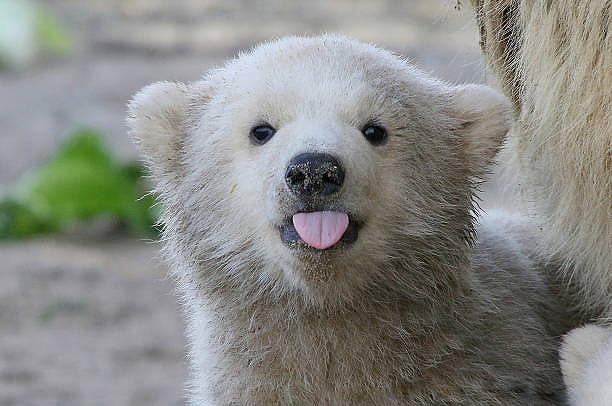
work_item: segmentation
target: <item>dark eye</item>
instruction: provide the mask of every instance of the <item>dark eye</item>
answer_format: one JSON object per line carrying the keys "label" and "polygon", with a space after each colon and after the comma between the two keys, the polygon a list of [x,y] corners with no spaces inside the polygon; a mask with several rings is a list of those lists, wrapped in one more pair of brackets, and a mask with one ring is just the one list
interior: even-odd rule
{"label": "dark eye", "polygon": [[386,130],[382,127],[377,125],[371,124],[367,124],[362,130],[362,132],[365,137],[371,144],[376,145],[381,145],[386,140],[387,136]]}
{"label": "dark eye", "polygon": [[276,131],[273,127],[267,124],[262,124],[264,125],[259,125],[252,128],[250,132],[250,136],[254,143],[260,145],[264,144],[272,138]]}

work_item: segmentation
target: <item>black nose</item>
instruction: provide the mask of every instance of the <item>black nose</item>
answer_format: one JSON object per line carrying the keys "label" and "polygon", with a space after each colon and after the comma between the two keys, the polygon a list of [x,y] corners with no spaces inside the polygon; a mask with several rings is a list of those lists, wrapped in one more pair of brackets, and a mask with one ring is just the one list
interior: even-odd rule
{"label": "black nose", "polygon": [[345,172],[338,160],[329,154],[319,153],[303,153],[294,157],[290,162],[285,173],[285,178],[289,187],[294,193],[304,196],[329,195],[337,192],[342,185],[345,177]]}

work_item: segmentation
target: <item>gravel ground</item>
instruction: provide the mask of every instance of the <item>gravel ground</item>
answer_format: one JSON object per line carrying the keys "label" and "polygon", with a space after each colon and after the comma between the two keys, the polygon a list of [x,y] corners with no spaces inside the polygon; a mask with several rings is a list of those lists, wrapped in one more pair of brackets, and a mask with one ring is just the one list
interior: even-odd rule
{"label": "gravel ground", "polygon": [[[138,88],[157,79],[194,80],[209,68],[256,42],[292,33],[340,32],[385,46],[410,57],[425,68],[450,81],[485,81],[477,46],[477,36],[468,6],[455,10],[456,1],[402,0],[366,1],[258,1],[183,0],[170,2],[159,0],[49,0],[44,3],[70,23],[79,37],[79,50],[69,59],[42,64],[20,72],[0,72],[0,188],[9,186],[46,158],[69,131],[82,124],[102,130],[116,153],[123,158],[134,158],[136,153],[124,130],[125,103]],[[82,235],[71,235],[0,244],[0,406],[19,405],[171,405],[183,403],[183,382],[187,374],[181,320],[172,286],[156,256],[159,247],[118,233],[104,232],[96,236],[91,231]]]}
{"label": "gravel ground", "polygon": [[163,267],[155,260],[157,245],[121,238],[101,241],[78,242],[68,239],[49,239],[0,245],[0,257],[2,261],[0,277],[0,406],[63,405],[182,405],[182,382],[186,376],[181,323],[174,298]]}

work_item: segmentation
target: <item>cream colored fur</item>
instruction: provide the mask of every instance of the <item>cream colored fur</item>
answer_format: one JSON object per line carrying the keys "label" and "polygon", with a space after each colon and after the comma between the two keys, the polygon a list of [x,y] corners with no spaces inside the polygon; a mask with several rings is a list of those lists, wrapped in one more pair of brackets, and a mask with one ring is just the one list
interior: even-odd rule
{"label": "cream colored fur", "polygon": [[561,363],[565,382],[568,388],[569,396],[573,406],[609,406],[612,398],[612,330],[597,326],[590,325],[574,330],[566,336],[561,351]]}
{"label": "cream colored fur", "polygon": [[479,14],[484,51],[503,84],[507,94],[513,98],[518,116],[518,128],[510,137],[507,153],[520,171],[521,188],[527,195],[527,200],[534,203],[536,213],[541,216],[542,248],[552,257],[564,260],[568,279],[579,283],[581,304],[586,309],[612,316],[612,234],[610,221],[612,125],[611,115],[612,83],[612,44],[610,40],[610,2],[605,0],[560,0],[547,2],[532,0],[474,0]]}
{"label": "cream colored fur", "polygon": [[[514,101],[518,119],[516,130],[511,134],[505,154],[514,170],[518,169],[520,187],[542,227],[540,250],[550,261],[563,263],[561,276],[572,291],[577,291],[576,305],[590,317],[612,320],[612,292],[611,169],[612,123],[611,117],[612,81],[612,44],[610,38],[610,0],[562,0],[548,1],[526,0],[473,0],[480,25],[483,50],[505,91]],[[586,339],[565,346],[566,357],[574,349],[578,354],[591,348],[579,349],[581,343],[592,345]],[[612,375],[612,364],[599,363],[600,375]],[[579,402],[575,396],[576,404],[590,404],[591,397]],[[603,352],[612,354],[612,345],[602,342],[608,346]],[[590,385],[585,382],[580,387],[595,387],[597,380]],[[604,401],[612,405],[612,394]]]}
{"label": "cream colored fur", "polygon": [[[511,124],[510,105],[501,95],[482,85],[453,86],[432,78],[392,53],[342,37],[327,36],[310,38],[292,37],[261,45],[193,84],[157,83],[142,90],[130,105],[129,126],[149,161],[164,208],[164,251],[184,297],[193,374],[191,404],[444,405],[557,405],[564,399],[556,350],[566,315],[555,301],[548,279],[536,271],[529,229],[517,219],[496,212],[482,218],[476,228],[474,201],[478,181],[485,173]],[[325,152],[335,155],[346,168],[346,180],[338,197],[328,204],[348,212],[362,223],[356,243],[325,251],[297,250],[282,243],[278,232],[296,199],[286,188],[283,175],[289,159],[302,152]],[[361,127],[372,120],[387,128],[390,137],[384,145],[372,146],[361,133]],[[278,130],[268,143],[258,146],[249,141],[249,128],[266,121]]]}

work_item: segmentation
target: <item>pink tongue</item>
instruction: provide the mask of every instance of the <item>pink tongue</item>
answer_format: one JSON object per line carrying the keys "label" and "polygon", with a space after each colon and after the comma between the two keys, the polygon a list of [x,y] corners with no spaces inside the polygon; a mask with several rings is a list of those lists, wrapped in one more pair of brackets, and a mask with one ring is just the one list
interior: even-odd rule
{"label": "pink tongue", "polygon": [[297,213],[292,218],[293,224],[297,232],[304,242],[313,247],[319,249],[325,249],[330,247],[339,241],[345,232],[349,224],[348,214],[340,212],[322,211],[321,212]]}

